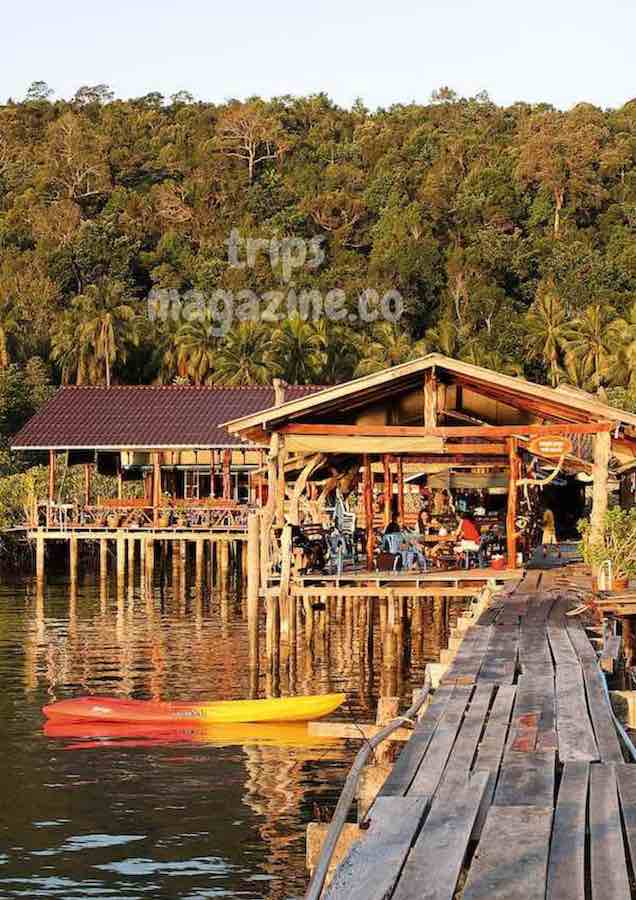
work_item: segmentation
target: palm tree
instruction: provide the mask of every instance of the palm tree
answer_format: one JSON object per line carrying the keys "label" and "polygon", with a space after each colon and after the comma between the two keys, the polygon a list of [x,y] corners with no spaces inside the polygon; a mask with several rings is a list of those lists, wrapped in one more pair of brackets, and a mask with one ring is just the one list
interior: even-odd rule
{"label": "palm tree", "polygon": [[355,371],[356,376],[365,375],[415,359],[426,352],[425,341],[413,341],[408,332],[392,323],[382,322],[375,325],[369,334],[363,336],[360,340],[360,360]]}
{"label": "palm tree", "polygon": [[137,343],[136,312],[127,299],[125,285],[116,281],[103,281],[89,287],[72,301],[71,307],[61,318],[52,336],[52,356],[61,365],[63,381],[70,381],[74,375],[76,384],[89,383],[97,384],[102,381],[110,387],[112,370],[115,365],[126,360],[130,345]]}
{"label": "palm tree", "polygon": [[83,323],[81,305],[74,302],[58,319],[53,330],[51,340],[51,357],[60,367],[62,384],[74,383],[80,385],[90,382],[91,360],[94,350],[90,341],[83,331]]}
{"label": "palm tree", "polygon": [[286,381],[292,384],[309,384],[319,381],[326,361],[325,343],[324,333],[302,317],[298,312],[294,312],[281,323],[272,336],[272,358]]}
{"label": "palm tree", "polygon": [[614,325],[613,309],[598,303],[587,307],[582,315],[573,321],[566,333],[565,349],[568,365],[584,382],[581,386],[598,391],[607,380],[616,348],[616,329]]}
{"label": "palm tree", "polygon": [[175,339],[178,375],[188,377],[197,385],[208,383],[213,380],[219,348],[219,324],[206,312],[203,316],[186,323],[178,331]]}
{"label": "palm tree", "polygon": [[271,359],[271,337],[267,328],[254,322],[243,321],[230,331],[220,345],[215,360],[215,370],[212,381],[216,384],[233,386],[255,384],[268,384],[279,372],[279,366]]}
{"label": "palm tree", "polygon": [[561,360],[561,355],[568,336],[568,324],[565,310],[561,301],[552,287],[538,290],[536,299],[528,311],[525,322],[526,338],[526,347],[532,358],[542,360],[548,368],[548,378],[553,388],[558,385],[562,373]]}
{"label": "palm tree", "polygon": [[610,361],[608,375],[608,381],[615,386],[625,386],[631,394],[636,391],[636,303],[634,303],[629,310],[626,317],[620,317],[614,320],[610,327],[612,332],[614,347]]}
{"label": "palm tree", "polygon": [[322,318],[316,324],[315,328],[316,332],[321,338],[324,349],[324,362],[321,368],[320,381],[324,384],[335,384],[350,380],[359,361],[359,347],[355,337],[348,328],[326,318]]}

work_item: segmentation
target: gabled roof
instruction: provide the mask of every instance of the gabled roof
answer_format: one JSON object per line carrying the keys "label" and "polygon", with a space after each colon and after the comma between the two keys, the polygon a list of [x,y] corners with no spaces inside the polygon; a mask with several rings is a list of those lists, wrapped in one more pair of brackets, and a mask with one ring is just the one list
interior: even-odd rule
{"label": "gabled roof", "polygon": [[566,419],[569,413],[576,413],[578,419],[611,421],[636,428],[636,415],[608,406],[590,395],[575,390],[552,388],[461,361],[436,353],[432,353],[412,361],[338,385],[321,390],[311,395],[292,399],[278,407],[261,411],[228,421],[226,425],[231,434],[254,434],[259,430],[264,431],[285,420],[296,419],[307,413],[315,414],[332,409],[352,407],[358,401],[371,402],[393,391],[419,384],[423,371],[434,368],[440,373],[445,372],[464,383],[477,389],[488,389],[513,405],[515,398],[525,398],[529,401],[534,401]]}
{"label": "gabled roof", "polygon": [[[14,437],[12,445],[13,450],[84,449],[115,450],[125,448],[154,449],[244,446],[242,439],[231,438],[222,423],[231,417],[250,415],[274,405],[274,389],[268,386],[230,387],[168,385],[164,386],[115,386],[109,387],[77,386],[61,387],[47,404]],[[287,397],[298,399],[320,389],[316,386],[286,386]]]}

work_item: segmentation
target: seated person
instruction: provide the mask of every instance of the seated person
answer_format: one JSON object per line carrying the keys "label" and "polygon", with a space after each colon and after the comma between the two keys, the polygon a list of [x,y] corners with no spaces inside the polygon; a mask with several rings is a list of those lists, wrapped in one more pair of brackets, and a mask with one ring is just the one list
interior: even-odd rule
{"label": "seated person", "polygon": [[381,544],[381,550],[394,554],[398,554],[402,543],[403,544],[402,529],[397,516],[394,515],[384,531]]}
{"label": "seated person", "polygon": [[418,539],[421,536],[406,529],[401,533],[402,543],[400,550],[403,568],[408,569],[414,568],[416,563],[420,571],[427,571],[427,560]]}
{"label": "seated person", "polygon": [[478,552],[480,548],[481,536],[473,518],[470,513],[466,513],[459,519],[459,523],[454,533],[455,538],[459,543],[459,548],[462,554],[466,554],[470,552]]}

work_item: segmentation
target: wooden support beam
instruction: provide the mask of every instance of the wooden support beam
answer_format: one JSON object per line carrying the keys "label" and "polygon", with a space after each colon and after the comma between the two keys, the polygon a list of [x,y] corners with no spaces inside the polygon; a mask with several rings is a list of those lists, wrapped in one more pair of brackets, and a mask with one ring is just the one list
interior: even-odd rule
{"label": "wooden support beam", "polygon": [[397,461],[397,499],[398,515],[400,523],[404,525],[404,515],[405,511],[404,500],[404,481],[403,460],[401,456],[398,456]]}
{"label": "wooden support beam", "polygon": [[592,475],[593,479],[590,539],[594,543],[602,538],[604,531],[604,520],[608,504],[608,491],[609,461],[611,450],[611,434],[604,432],[596,435],[594,439],[594,459],[592,469]]}
{"label": "wooden support beam", "polygon": [[153,523],[156,528],[158,524],[159,510],[161,502],[161,478],[160,455],[160,451],[154,451],[152,455],[153,463],[152,499],[153,511]]}
{"label": "wooden support beam", "polygon": [[507,543],[508,566],[513,569],[516,565],[516,550],[517,546],[516,531],[517,503],[517,487],[519,463],[516,438],[512,437],[508,439],[509,463],[509,474],[508,493],[507,516],[506,521]]}
{"label": "wooden support beam", "polygon": [[259,635],[258,604],[260,585],[260,513],[250,513],[248,517],[247,572],[247,613],[249,652],[249,665],[252,670],[258,670],[259,658]]}
{"label": "wooden support beam", "polygon": [[47,519],[47,526],[51,524],[50,508],[52,507],[55,499],[55,476],[56,458],[54,450],[49,450],[48,482],[48,496]]}
{"label": "wooden support beam", "polygon": [[91,480],[92,468],[91,464],[84,464],[84,500],[85,506],[89,506],[91,501]]}
{"label": "wooden support beam", "polygon": [[210,451],[210,490],[209,494],[210,498],[214,498],[216,496],[215,487],[215,470],[216,452],[213,448]]}
{"label": "wooden support beam", "polygon": [[594,434],[611,432],[616,423],[606,422],[581,423],[577,420],[571,423],[533,424],[495,426],[491,425],[438,426],[380,425],[293,423],[281,427],[278,433],[297,435],[318,435],[345,436],[356,435],[368,437],[416,437],[435,436],[449,439],[471,437],[496,438],[566,434]]}
{"label": "wooden support beam", "polygon": [[437,379],[435,369],[431,368],[426,370],[424,374],[424,424],[426,429],[434,429],[437,425]]}
{"label": "wooden support beam", "polygon": [[390,522],[392,517],[392,497],[393,489],[392,480],[391,459],[388,454],[384,454],[382,458],[383,464],[383,470],[384,480],[383,484],[384,496],[384,527],[386,528]]}
{"label": "wooden support beam", "polygon": [[373,475],[369,455],[365,454],[363,458],[364,474],[364,482],[363,486],[366,535],[366,545],[367,567],[370,572],[373,568],[375,541],[373,523],[374,518],[373,501]]}
{"label": "wooden support beam", "polygon": [[223,450],[222,463],[223,499],[231,499],[231,466],[232,450]]}

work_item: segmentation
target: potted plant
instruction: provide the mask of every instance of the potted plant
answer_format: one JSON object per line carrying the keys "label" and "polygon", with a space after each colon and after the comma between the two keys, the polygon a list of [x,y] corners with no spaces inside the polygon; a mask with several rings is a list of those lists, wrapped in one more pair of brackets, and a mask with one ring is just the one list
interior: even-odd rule
{"label": "potted plant", "polygon": [[630,578],[636,577],[636,508],[629,510],[614,507],[605,512],[602,535],[594,538],[591,533],[591,525],[589,520],[583,520],[578,524],[582,538],[580,546],[584,562],[592,567],[593,572],[597,572],[605,565],[609,563],[612,575],[611,590],[623,590],[627,588]]}

